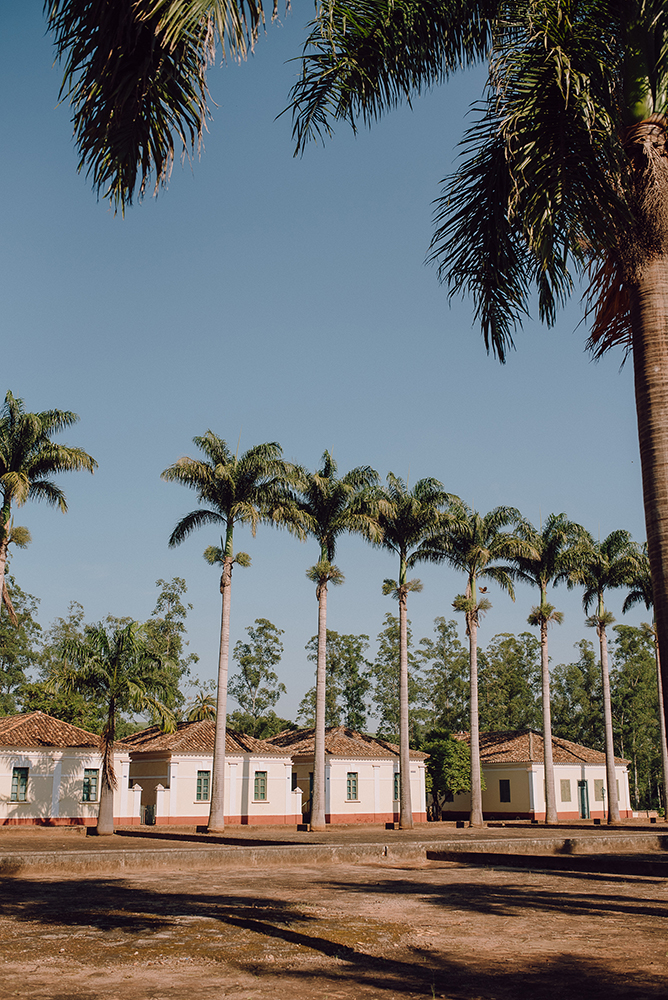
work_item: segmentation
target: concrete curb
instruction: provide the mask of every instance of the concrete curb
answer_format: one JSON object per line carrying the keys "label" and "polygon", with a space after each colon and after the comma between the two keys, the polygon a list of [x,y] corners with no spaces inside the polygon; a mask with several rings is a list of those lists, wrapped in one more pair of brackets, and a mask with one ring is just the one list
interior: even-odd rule
{"label": "concrete curb", "polygon": [[392,842],[390,837],[383,843],[320,845],[279,844],[271,847],[211,846],[199,843],[192,846],[149,848],[139,850],[123,849],[48,851],[0,851],[0,876],[9,877],[64,873],[85,875],[147,870],[250,868],[281,866],[315,866],[329,864],[342,864],[461,859],[466,864],[490,854],[485,863],[500,864],[499,857],[524,855],[536,858],[544,856],[643,854],[668,850],[668,836],[655,834],[618,835],[572,838],[547,836],[524,839],[514,838],[464,839],[417,842]]}

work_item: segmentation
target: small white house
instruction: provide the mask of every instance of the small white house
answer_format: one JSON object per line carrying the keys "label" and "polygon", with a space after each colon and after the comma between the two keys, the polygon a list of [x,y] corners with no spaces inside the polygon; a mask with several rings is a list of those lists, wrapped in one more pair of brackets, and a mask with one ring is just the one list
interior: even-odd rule
{"label": "small white house", "polygon": [[[97,821],[102,763],[99,736],[35,710],[29,713],[0,718],[0,825],[72,825],[95,826]],[[114,794],[114,823],[120,825],[133,821],[134,798],[128,790],[129,754],[123,751],[122,744],[118,744],[113,760],[118,779],[118,787]]]}
{"label": "small white house", "polygon": [[[129,785],[141,794],[141,821],[155,824],[188,825],[205,824],[209,816],[215,725],[211,720],[179,723],[175,733],[163,733],[157,725],[128,737],[124,742],[130,753]],[[232,825],[295,825],[301,821],[301,791],[293,786],[292,763],[290,754],[264,741],[226,730],[225,823]]]}
{"label": "small white house", "polygon": [[[505,732],[488,732],[480,734],[481,765],[486,787],[483,791],[483,814],[486,819],[526,819],[545,820],[546,811],[543,739],[541,733],[531,730]],[[558,820],[563,821],[607,817],[607,779],[605,754],[558,737],[553,737],[552,742]],[[615,757],[617,792],[621,818],[632,817],[628,777],[627,761]],[[470,793],[453,795],[443,808],[442,819],[464,819],[470,814]],[[456,738],[468,743],[469,733],[459,733]]]}
{"label": "small white house", "polygon": [[[327,728],[325,739],[325,806],[326,822],[332,824],[353,824],[395,822],[399,820],[399,747],[384,740],[362,734],[343,726]],[[315,734],[313,729],[285,730],[268,741],[291,755],[296,784],[303,792],[305,817],[310,813],[313,779]],[[428,755],[418,751],[410,750],[411,791],[414,822],[426,822],[425,761]]]}

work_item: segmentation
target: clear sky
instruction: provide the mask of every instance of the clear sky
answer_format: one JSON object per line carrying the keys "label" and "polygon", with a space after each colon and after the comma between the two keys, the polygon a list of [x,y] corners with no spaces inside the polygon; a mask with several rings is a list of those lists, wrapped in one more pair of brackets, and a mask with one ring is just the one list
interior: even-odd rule
{"label": "clear sky", "polygon": [[[598,536],[626,527],[638,541],[645,540],[631,364],[619,372],[620,353],[593,364],[586,355],[578,294],[551,331],[530,320],[516,336],[517,350],[503,367],[486,355],[467,300],[450,304],[433,268],[424,264],[440,180],[454,168],[469,105],[481,95],[483,71],[463,75],[355,136],[343,123],[325,148],[313,146],[295,160],[288,114],[275,120],[287,101],[312,4],[297,3],[280,24],[269,27],[250,62],[212,70],[209,83],[216,106],[200,161],[175,165],[169,189],[116,217],[77,169],[68,106],[57,106],[60,75],[38,4],[3,4],[0,36],[1,238],[2,393],[9,389],[31,409],[73,409],[82,419],[62,440],[88,449],[100,464],[97,473],[62,476],[70,513],[30,504],[17,517],[34,535],[31,548],[15,555],[11,567],[22,587],[41,599],[40,622],[45,626],[77,599],[91,622],[111,613],[146,619],[154,606],[157,578],[186,577],[190,602],[189,637],[203,680],[216,674],[220,606],[218,573],[201,558],[205,546],[219,541],[215,530],[203,529],[173,551],[166,542],[176,520],[195,505],[190,490],[160,481],[160,472],[183,454],[196,454],[191,438],[210,428],[236,448],[277,440],[288,458],[315,469],[324,448],[332,451],[342,473],[361,463],[411,480],[431,476],[483,512],[499,504],[517,506],[535,525],[550,512],[564,512]],[[317,547],[261,526],[255,539],[242,528],[235,544],[252,555],[253,566],[234,571],[232,642],[259,616],[285,630],[281,676],[288,688],[276,711],[290,717],[313,678],[303,647],[316,628],[316,598],[304,571],[317,560]],[[394,603],[381,595],[382,579],[397,574],[392,558],[357,539],[345,539],[336,554],[347,584],[331,591],[329,628],[376,637]],[[463,588],[462,578],[444,567],[419,569],[425,590],[409,599],[414,638],[431,634],[435,616],[456,617],[450,602]],[[479,632],[483,647],[499,631],[523,631],[536,594],[520,585],[515,605],[491,584],[492,609]],[[552,663],[572,660],[574,642],[587,636],[578,593],[559,589],[552,600],[567,616],[551,633]],[[610,595],[610,610],[630,625],[648,617],[644,611],[621,617],[622,592]]]}

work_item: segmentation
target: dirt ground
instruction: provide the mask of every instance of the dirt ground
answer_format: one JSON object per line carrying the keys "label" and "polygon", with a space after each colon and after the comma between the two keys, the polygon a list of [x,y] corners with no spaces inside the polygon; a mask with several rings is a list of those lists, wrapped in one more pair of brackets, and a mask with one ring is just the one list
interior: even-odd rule
{"label": "dirt ground", "polygon": [[330,865],[321,867],[151,873],[83,877],[9,878],[0,882],[0,998],[19,997],[29,1000],[270,1000],[393,1000],[422,997],[456,1000],[589,1000],[626,998],[664,1000],[668,994],[668,881],[663,878],[603,874],[465,867],[457,863],[426,862],[407,865]]}

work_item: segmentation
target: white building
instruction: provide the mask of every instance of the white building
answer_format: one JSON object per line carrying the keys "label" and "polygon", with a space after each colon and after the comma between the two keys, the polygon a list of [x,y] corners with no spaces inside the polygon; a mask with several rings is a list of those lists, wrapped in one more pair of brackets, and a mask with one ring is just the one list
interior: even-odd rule
{"label": "white building", "polygon": [[[39,711],[0,718],[0,825],[97,825],[102,759],[99,736],[51,717]],[[114,822],[119,825],[132,822],[135,806],[134,798],[128,789],[130,755],[123,751],[122,744],[118,744],[113,760],[119,784],[114,794]]]}
{"label": "white building", "polygon": [[[483,814],[485,819],[532,819],[544,821],[546,813],[544,769],[544,745],[541,733],[531,730],[509,732],[489,732],[480,734],[481,766],[486,786],[483,792]],[[558,820],[563,821],[582,819],[607,818],[607,779],[605,754],[558,737],[553,737],[552,742]],[[628,777],[627,761],[615,757],[617,793],[621,818],[632,817]],[[454,795],[443,807],[442,819],[464,819],[470,815],[470,793]],[[468,742],[469,734],[460,732],[455,738]]]}
{"label": "white building", "polygon": [[[325,806],[326,822],[332,824],[351,824],[395,822],[399,820],[399,747],[384,740],[359,733],[347,727],[341,726],[327,728],[325,739]],[[302,791],[304,803],[305,817],[309,815],[312,790],[314,759],[314,729],[287,730],[267,741],[291,754],[294,773],[293,780]],[[411,793],[414,822],[426,822],[425,761],[428,755],[411,749],[410,760]]]}
{"label": "white building", "polygon": [[[126,738],[125,744],[130,754],[129,785],[141,789],[141,822],[176,825],[205,825],[209,815],[215,724],[212,720],[179,723],[175,733],[163,733],[157,725]],[[226,734],[226,761],[224,817],[227,825],[294,825],[302,821],[301,791],[294,786],[291,755],[267,742],[228,730]]]}

